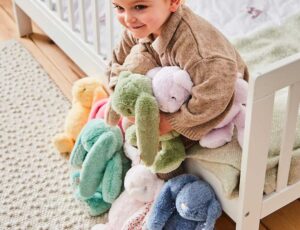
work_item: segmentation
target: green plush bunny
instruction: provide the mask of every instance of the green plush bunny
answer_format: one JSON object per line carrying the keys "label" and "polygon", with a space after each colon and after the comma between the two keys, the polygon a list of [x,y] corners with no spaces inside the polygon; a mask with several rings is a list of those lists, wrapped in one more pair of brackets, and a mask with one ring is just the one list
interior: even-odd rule
{"label": "green plush bunny", "polygon": [[118,127],[112,127],[108,125],[101,119],[95,119],[88,122],[81,132],[76,142],[70,158],[70,162],[72,166],[81,168],[80,173],[76,172],[72,176],[73,183],[76,188],[76,197],[87,202],[90,208],[90,212],[93,216],[101,214],[105,212],[110,208],[111,204],[120,194],[122,187],[124,175],[130,166],[129,161],[125,156],[123,152],[123,139],[121,131]]}
{"label": "green plush bunny", "polygon": [[134,129],[136,137],[136,144],[140,152],[140,157],[142,161],[146,166],[150,166],[154,172],[167,173],[177,168],[185,158],[185,152],[184,147],[179,138],[170,138],[164,139],[163,137],[159,137],[159,110],[157,102],[152,91],[152,83],[150,78],[139,74],[134,74],[128,71],[126,71],[121,73],[118,79],[118,82],[111,97],[111,106],[112,108],[110,114],[113,114],[114,119],[118,119],[116,113],[126,117],[135,117],[135,128],[128,129],[128,132],[132,132],[130,130]]}

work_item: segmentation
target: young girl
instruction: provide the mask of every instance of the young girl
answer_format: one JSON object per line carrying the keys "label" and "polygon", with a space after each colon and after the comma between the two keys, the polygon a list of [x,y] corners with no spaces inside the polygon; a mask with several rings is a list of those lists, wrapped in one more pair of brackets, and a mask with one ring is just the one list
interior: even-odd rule
{"label": "young girl", "polygon": [[234,87],[238,71],[243,74],[244,79],[248,80],[248,72],[245,64],[238,53],[226,38],[214,27],[202,18],[194,13],[179,0],[111,0],[116,9],[116,14],[119,21],[125,28],[121,41],[115,49],[108,71],[109,81],[109,86],[113,90],[120,72],[126,70],[136,73],[144,74],[149,70],[157,66],[178,66],[188,72],[194,84],[191,97],[176,113],[170,114],[161,113],[161,127],[164,133],[173,129],[184,136],[191,140],[198,140],[216,126],[225,116],[231,107],[234,94]]}

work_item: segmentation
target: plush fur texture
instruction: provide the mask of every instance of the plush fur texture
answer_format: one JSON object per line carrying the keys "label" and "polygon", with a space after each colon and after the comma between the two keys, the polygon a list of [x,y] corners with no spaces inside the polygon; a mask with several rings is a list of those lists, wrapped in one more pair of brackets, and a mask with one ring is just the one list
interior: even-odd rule
{"label": "plush fur texture", "polygon": [[117,127],[112,127],[105,124],[104,120],[95,119],[88,122],[81,132],[76,142],[70,158],[70,162],[73,167],[81,167],[80,176],[78,180],[76,180],[77,193],[77,197],[86,201],[90,208],[91,215],[99,215],[106,211],[112,202],[117,198],[121,191],[123,179],[126,172],[130,166],[129,161],[124,155],[122,148],[123,140],[121,130]]}
{"label": "plush fur texture", "polygon": [[154,203],[153,208],[147,222],[147,229],[152,230],[160,230],[164,229],[167,230],[198,229],[213,230],[217,218],[221,215],[222,211],[221,206],[209,184],[192,175],[185,174],[169,180],[163,187],[160,193]]}
{"label": "plush fur texture", "polygon": [[202,147],[212,148],[216,148],[221,146],[231,141],[232,139],[234,128],[235,126],[237,129],[238,141],[241,148],[243,144],[244,135],[245,121],[246,105],[248,89],[248,83],[244,80],[243,80],[241,76],[238,76],[235,86],[235,92],[233,104],[229,112],[221,122],[213,130],[203,137],[201,139],[199,142]]}
{"label": "plush fur texture", "polygon": [[[167,134],[159,137],[160,145],[158,152],[153,163],[150,167],[153,173],[161,173],[165,174],[177,169],[181,164],[185,158],[185,149],[183,144],[180,138],[178,133],[174,132],[171,132]],[[126,130],[125,134],[125,138],[126,148],[128,151],[127,155],[134,151],[135,147],[133,146],[137,146],[136,128],[134,124]],[[136,149],[136,152],[140,153],[140,151]],[[135,159],[135,161],[139,161],[139,159]]]}
{"label": "plush fur texture", "polygon": [[107,224],[100,224],[96,225],[91,229],[96,230],[113,230],[128,229],[123,225],[130,225],[131,219],[142,213],[139,213],[153,203],[160,190],[163,185],[163,181],[157,178],[156,175],[151,173],[149,169],[142,165],[135,165],[127,173],[124,182],[125,190],[118,198],[113,204],[109,212],[109,220]]}
{"label": "plush fur texture", "polygon": [[138,147],[141,153],[141,160],[148,166],[152,165],[156,156],[159,144],[158,135],[159,137],[159,112],[157,103],[152,93],[151,80],[143,75],[135,74],[128,72],[122,72],[118,80],[118,83],[112,96],[111,101],[112,109],[122,116],[129,117],[134,116],[135,120],[137,136]]}
{"label": "plush fur texture", "polygon": [[[111,104],[112,110],[123,116],[131,117],[135,116],[135,125],[128,128],[125,133],[125,136],[129,137],[128,143],[130,143],[138,147],[142,163],[151,168],[155,173],[166,173],[175,169],[180,165],[185,158],[185,150],[183,145],[178,139],[170,138],[163,140],[165,137],[159,137],[159,111],[157,103],[152,93],[152,83],[150,78],[143,75],[135,74],[128,72],[122,72],[111,98]],[[108,123],[116,124],[114,122],[110,122],[108,119]],[[167,141],[163,144],[162,144],[161,140]],[[171,134],[167,134],[168,137]]]}
{"label": "plush fur texture", "polygon": [[154,95],[159,105],[159,109],[164,112],[171,113],[178,111],[183,103],[190,97],[193,84],[189,75],[186,71],[182,70],[177,66],[167,66],[165,67],[157,67],[148,71],[146,75],[152,78],[152,86]]}
{"label": "plush fur texture", "polygon": [[[109,99],[107,98],[100,100],[94,103],[91,109],[88,120],[97,119],[104,119],[105,115],[105,111],[107,106],[109,102]],[[118,125],[121,130],[123,135],[126,135],[124,134],[123,123],[122,118],[120,118],[118,122]]]}
{"label": "plush fur texture", "polygon": [[102,83],[96,78],[91,77],[87,77],[79,80],[75,82],[72,88],[72,106],[66,117],[64,128],[64,132],[56,135],[53,139],[53,143],[58,152],[67,157],[68,157],[72,150],[76,139],[84,125],[86,124],[92,105],[96,101],[108,97],[108,93]]}

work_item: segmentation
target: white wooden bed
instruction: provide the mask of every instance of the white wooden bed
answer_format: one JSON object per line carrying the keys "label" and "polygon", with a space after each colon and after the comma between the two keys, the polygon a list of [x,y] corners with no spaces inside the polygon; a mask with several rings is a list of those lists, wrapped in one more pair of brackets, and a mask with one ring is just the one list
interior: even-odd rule
{"label": "white wooden bed", "polygon": [[[198,167],[193,172],[199,174],[212,184],[223,206],[224,211],[237,223],[236,229],[251,230],[259,228],[259,220],[289,203],[300,197],[300,182],[288,186],[287,183],[290,164],[300,97],[300,53],[268,66],[265,70],[251,76],[249,84],[249,92],[247,108],[246,125],[239,191],[239,198],[229,200],[223,194],[219,183],[211,173]],[[87,39],[87,31],[85,19],[84,0],[78,0],[79,5],[80,25],[79,33],[75,28],[72,0],[65,0],[68,7],[68,20],[63,20],[62,0],[57,0],[53,11],[53,0],[14,0],[14,8],[20,37],[32,32],[31,19],[35,22],[55,43],[89,75],[96,75],[104,71],[109,59],[115,40],[112,7],[109,0],[105,0],[105,24],[104,33],[100,33],[101,24],[98,19],[100,13],[96,10],[92,10],[92,26],[94,33],[92,42]],[[265,177],[267,157],[270,139],[272,111],[275,92],[285,87],[289,89],[285,127],[282,141],[276,191],[267,196],[263,196],[263,189]],[[92,9],[98,9],[99,0],[91,0]],[[101,46],[101,36],[106,38],[105,48]],[[106,79],[101,79],[106,83]]]}

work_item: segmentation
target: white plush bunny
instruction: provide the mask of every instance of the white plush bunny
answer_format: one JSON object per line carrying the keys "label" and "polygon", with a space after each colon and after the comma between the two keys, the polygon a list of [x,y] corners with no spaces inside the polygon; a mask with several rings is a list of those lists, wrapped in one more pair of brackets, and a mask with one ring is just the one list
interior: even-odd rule
{"label": "white plush bunny", "polygon": [[114,230],[127,229],[128,221],[143,209],[151,205],[154,200],[158,194],[164,182],[157,178],[158,177],[143,165],[135,165],[128,171],[125,177],[124,184],[125,190],[115,201],[112,205],[108,215],[108,223],[104,224],[98,224],[93,227],[92,230]]}

